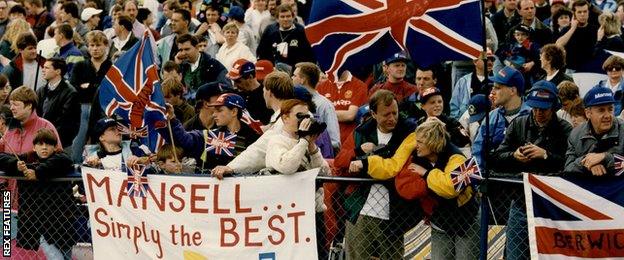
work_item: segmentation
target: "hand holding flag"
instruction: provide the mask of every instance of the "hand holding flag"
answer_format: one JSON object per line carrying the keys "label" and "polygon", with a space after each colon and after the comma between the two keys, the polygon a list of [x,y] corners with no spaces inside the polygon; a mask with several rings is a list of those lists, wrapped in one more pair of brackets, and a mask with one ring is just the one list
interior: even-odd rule
{"label": "hand holding flag", "polygon": [[450,173],[451,175],[451,181],[454,185],[455,189],[458,193],[462,191],[469,185],[471,185],[478,181],[483,180],[480,169],[479,168],[474,157],[472,157],[464,162],[464,163]]}

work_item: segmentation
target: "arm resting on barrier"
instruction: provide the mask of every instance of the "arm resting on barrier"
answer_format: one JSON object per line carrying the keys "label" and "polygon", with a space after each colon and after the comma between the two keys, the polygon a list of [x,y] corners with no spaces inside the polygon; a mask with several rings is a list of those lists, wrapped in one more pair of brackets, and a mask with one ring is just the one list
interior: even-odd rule
{"label": "arm resting on barrier", "polygon": [[35,169],[34,168],[37,180],[47,180],[53,178],[61,177],[68,174],[72,172],[73,168],[73,162],[67,154],[63,153],[56,153],[51,156],[45,160],[41,161]]}
{"label": "arm resting on barrier", "polygon": [[450,157],[446,166],[445,165],[443,170],[436,168],[430,170],[427,176],[427,182],[428,186],[433,192],[442,197],[446,199],[456,198],[459,194],[455,189],[451,179],[450,173],[455,169],[465,162],[466,159],[463,155],[455,154]]}
{"label": "arm resting on barrier", "polygon": [[391,158],[384,159],[383,157],[376,155],[368,157],[364,162],[364,168],[368,169],[368,173],[373,179],[386,180],[392,178],[397,175],[406,163],[411,154],[414,150],[416,146],[416,137],[415,133],[410,133],[405,139]]}

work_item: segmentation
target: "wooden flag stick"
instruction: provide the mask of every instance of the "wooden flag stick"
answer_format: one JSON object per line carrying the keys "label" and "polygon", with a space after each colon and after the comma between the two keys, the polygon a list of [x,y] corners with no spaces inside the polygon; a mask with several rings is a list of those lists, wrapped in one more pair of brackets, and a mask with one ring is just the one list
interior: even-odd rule
{"label": "wooden flag stick", "polygon": [[4,141],[5,147],[9,148],[11,154],[12,153],[18,161],[21,161],[19,157],[18,158],[18,154],[15,151],[4,138],[5,135],[4,134],[2,138],[0,138],[1,141],[2,139],[3,143]]}
{"label": "wooden flag stick", "polygon": [[170,139],[172,146],[173,151],[174,159],[176,163],[180,163],[178,159],[177,154],[176,148],[173,137],[172,129],[170,119],[167,119],[168,130],[170,135]]}

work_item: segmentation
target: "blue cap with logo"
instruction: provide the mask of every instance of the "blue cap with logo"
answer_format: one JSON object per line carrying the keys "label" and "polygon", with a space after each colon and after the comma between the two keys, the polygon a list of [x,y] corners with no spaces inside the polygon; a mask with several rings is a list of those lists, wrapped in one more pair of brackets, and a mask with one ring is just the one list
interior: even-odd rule
{"label": "blue cap with logo", "polygon": [[488,109],[491,105],[491,103],[487,96],[483,94],[479,94],[472,96],[469,102],[468,110],[469,116],[469,123],[479,122],[484,118]]}
{"label": "blue cap with logo", "polygon": [[505,67],[497,72],[491,77],[489,77],[489,80],[495,83],[501,84],[510,87],[516,87],[520,96],[522,96],[524,92],[524,79],[522,75],[519,71],[514,68],[509,66],[505,66]]}
{"label": "blue cap with logo", "polygon": [[233,108],[235,107],[241,109],[245,109],[246,104],[245,103],[244,99],[240,96],[236,94],[230,93],[227,93],[220,95],[216,101],[212,103],[209,104],[209,106],[225,106],[229,108]]}
{"label": "blue cap with logo", "polygon": [[410,61],[410,59],[407,54],[408,53],[402,52],[398,52],[389,57],[384,61],[386,65],[389,64],[397,62],[406,62]]}
{"label": "blue cap with logo", "polygon": [[556,86],[552,83],[546,80],[542,80],[535,83],[529,91],[529,93],[526,98],[526,103],[529,107],[543,109],[548,109],[553,108],[558,109],[559,103],[558,94],[558,90]]}
{"label": "blue cap with logo", "polygon": [[108,128],[112,127],[117,126],[117,122],[115,119],[109,118],[102,118],[97,121],[94,127],[93,133],[94,137],[100,137]]}
{"label": "blue cap with logo", "polygon": [[583,99],[585,107],[588,107],[615,103],[614,93],[608,88],[596,85],[587,92]]}

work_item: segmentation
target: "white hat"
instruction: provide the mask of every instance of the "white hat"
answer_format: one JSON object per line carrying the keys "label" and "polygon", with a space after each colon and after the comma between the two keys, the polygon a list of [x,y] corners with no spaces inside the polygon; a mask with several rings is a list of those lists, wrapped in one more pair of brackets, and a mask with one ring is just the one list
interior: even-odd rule
{"label": "white hat", "polygon": [[85,22],[89,20],[93,15],[97,15],[101,13],[102,11],[102,10],[89,7],[90,8],[85,8],[82,12],[81,16],[81,20]]}

